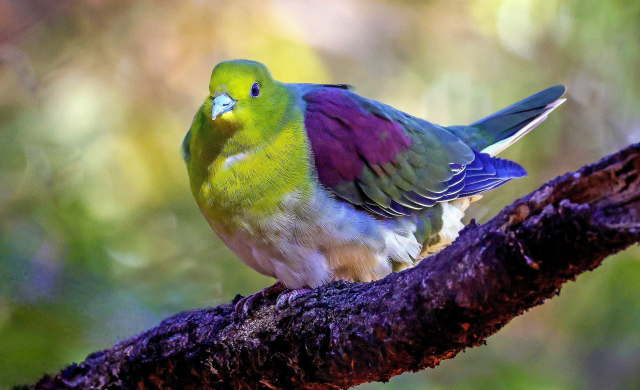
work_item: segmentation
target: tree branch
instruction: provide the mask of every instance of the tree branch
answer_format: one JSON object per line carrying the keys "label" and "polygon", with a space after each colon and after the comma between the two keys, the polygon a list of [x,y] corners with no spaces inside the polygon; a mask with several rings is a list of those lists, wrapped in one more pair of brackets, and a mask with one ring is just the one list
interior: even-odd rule
{"label": "tree branch", "polygon": [[131,389],[181,388],[206,389],[329,389],[346,388],[363,382],[384,381],[403,372],[433,367],[467,348],[479,345],[513,318],[558,293],[562,284],[583,272],[597,267],[604,258],[640,240],[640,145],[636,144],[595,164],[557,178],[502,210],[498,215],[482,226],[472,222],[451,246],[413,268],[367,284],[336,282],[317,289],[282,310],[275,309],[274,298],[269,298],[247,315],[234,313],[233,307],[239,296],[231,303],[213,308],[188,311],[165,320],[158,326],[104,351],[93,353],[81,364],[70,366],[53,378],[47,376],[31,388],[40,389],[126,388]]}

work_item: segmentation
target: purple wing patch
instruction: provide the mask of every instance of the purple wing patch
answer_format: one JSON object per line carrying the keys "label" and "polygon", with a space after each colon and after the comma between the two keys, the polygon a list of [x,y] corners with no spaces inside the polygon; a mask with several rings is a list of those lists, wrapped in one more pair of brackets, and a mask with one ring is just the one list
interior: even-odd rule
{"label": "purple wing patch", "polygon": [[305,113],[305,124],[313,153],[320,182],[331,188],[345,182],[352,182],[362,174],[365,165],[376,167],[395,161],[398,154],[411,148],[412,140],[398,124],[376,115],[363,107],[357,99],[357,95],[345,90],[333,88],[318,88],[302,96],[307,103]]}
{"label": "purple wing patch", "polygon": [[314,88],[306,85],[302,98],[306,103],[304,121],[314,158],[319,181],[342,199],[376,215],[389,218],[412,214],[416,210],[433,206],[437,203],[482,193],[501,185],[513,178],[524,176],[525,172],[519,165],[474,151],[456,137],[442,128],[411,116],[378,102],[371,101],[344,89],[319,86]]}

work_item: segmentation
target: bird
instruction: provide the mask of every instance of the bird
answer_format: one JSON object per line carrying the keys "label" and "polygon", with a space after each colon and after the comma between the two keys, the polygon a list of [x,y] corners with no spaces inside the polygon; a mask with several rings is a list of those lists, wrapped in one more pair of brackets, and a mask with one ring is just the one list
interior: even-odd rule
{"label": "bird", "polygon": [[315,288],[336,280],[367,282],[383,278],[394,270],[412,266],[451,243],[463,227],[461,220],[467,207],[487,192],[526,175],[526,170],[515,162],[495,157],[546,119],[550,112],[564,102],[565,87],[560,85],[544,90],[474,123],[464,126],[440,126],[357,94],[346,84],[283,83],[275,80],[264,64],[248,60],[231,60],[217,64],[212,71],[208,95],[195,115],[181,147],[193,195],[203,215],[217,236],[247,265],[262,274],[276,279],[277,290],[299,290]]}

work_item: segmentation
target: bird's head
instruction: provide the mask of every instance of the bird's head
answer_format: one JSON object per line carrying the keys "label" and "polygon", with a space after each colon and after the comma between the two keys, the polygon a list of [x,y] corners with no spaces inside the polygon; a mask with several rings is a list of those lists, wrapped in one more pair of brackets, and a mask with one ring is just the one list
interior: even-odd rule
{"label": "bird's head", "polygon": [[289,102],[289,97],[284,86],[273,79],[266,66],[258,62],[246,60],[233,60],[219,63],[213,70],[209,87],[210,95],[205,103],[205,108],[209,110],[211,120],[216,122],[218,128],[229,128],[235,130],[244,129],[256,132],[268,132],[273,125],[275,119],[282,116]]}
{"label": "bird's head", "polygon": [[220,154],[227,155],[242,153],[259,148],[271,139],[275,133],[279,132],[291,113],[291,95],[286,86],[272,78],[266,66],[258,62],[246,60],[233,60],[220,63],[213,69],[209,86],[209,94],[202,105],[182,143],[182,150],[185,161],[190,162],[192,153],[201,157],[197,158],[209,163]]}

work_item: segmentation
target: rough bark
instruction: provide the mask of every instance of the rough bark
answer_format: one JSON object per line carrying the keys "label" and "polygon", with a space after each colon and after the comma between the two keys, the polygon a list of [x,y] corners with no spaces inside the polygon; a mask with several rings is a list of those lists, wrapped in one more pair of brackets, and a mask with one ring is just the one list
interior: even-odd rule
{"label": "rough bark", "polygon": [[433,367],[467,348],[479,345],[518,315],[558,293],[563,283],[599,265],[604,258],[640,240],[640,148],[637,144],[578,171],[559,177],[507,207],[483,226],[471,222],[451,246],[413,268],[367,284],[338,282],[316,289],[282,310],[275,309],[275,298],[268,298],[247,315],[234,313],[234,302],[213,308],[187,311],[167,319],[158,326],[104,351],[93,353],[81,364],[70,366],[54,377],[46,377],[31,388],[41,389],[119,388],[134,389],[337,389],[371,381],[385,381],[397,374]]}

